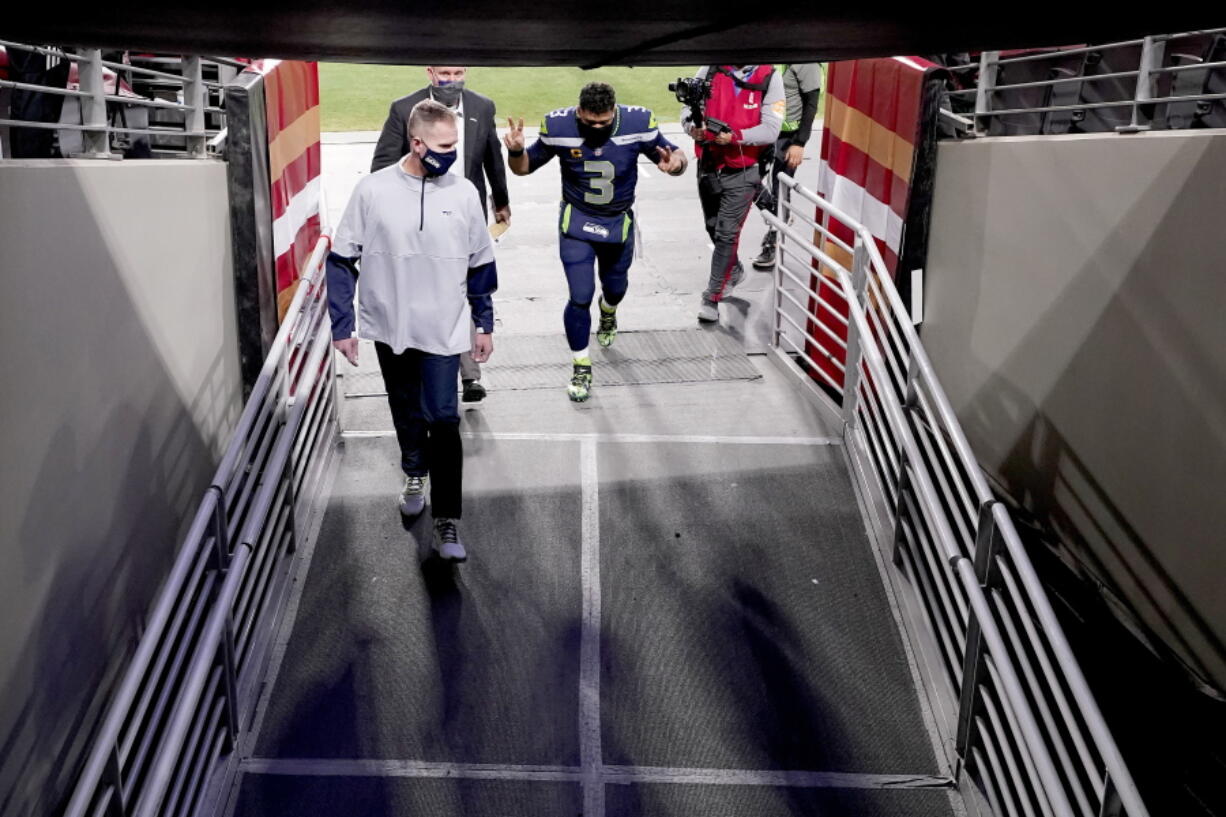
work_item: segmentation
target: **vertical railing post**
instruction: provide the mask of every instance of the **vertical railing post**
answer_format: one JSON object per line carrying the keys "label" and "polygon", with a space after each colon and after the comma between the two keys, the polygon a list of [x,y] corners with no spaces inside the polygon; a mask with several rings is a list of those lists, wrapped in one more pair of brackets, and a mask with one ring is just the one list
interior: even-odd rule
{"label": "vertical railing post", "polygon": [[899,397],[903,410],[912,410],[918,408],[918,382],[920,374],[920,368],[916,355],[910,355],[908,362],[904,392]]}
{"label": "vertical railing post", "polygon": [[[893,529],[892,564],[901,571],[905,565],[902,553],[905,542],[905,538],[903,530],[903,520],[906,514],[906,502],[908,494],[911,490],[911,481],[907,465],[907,459],[905,451],[899,449],[899,472],[897,478],[897,495],[893,519],[894,531]],[[888,468],[888,456],[883,467]]]}
{"label": "vertical railing post", "polygon": [[1148,36],[1143,39],[1135,91],[1131,111],[1130,125],[1117,127],[1118,132],[1137,132],[1151,129],[1150,123],[1141,124],[1140,106],[1154,100],[1154,79],[1161,67],[1165,50],[1165,40],[1161,41],[1152,36]]}
{"label": "vertical railing post", "polygon": [[228,566],[230,556],[228,544],[228,522],[225,503],[226,499],[224,491],[220,487],[213,485],[207,490],[215,496],[215,505],[213,517],[213,530],[216,565],[219,574],[225,571]]}
{"label": "vertical railing post", "polygon": [[[969,755],[973,723],[979,702],[978,687],[986,672],[984,641],[982,632],[978,619],[972,615],[969,620],[962,671],[957,730],[955,744],[960,763],[964,766]],[[996,582],[997,572],[997,554],[1003,549],[1004,545],[993,511],[995,500],[989,500],[981,505],[979,510],[974,557],[975,572],[980,585],[986,590]]]}
{"label": "vertical railing post", "polygon": [[[783,265],[784,247],[787,237],[783,230],[776,230],[776,238],[775,257],[773,281],[773,305],[771,346],[776,349],[781,347],[782,319],[781,315],[782,309]],[[785,224],[789,223],[791,212],[791,187],[787,184],[780,182],[779,187],[779,195],[776,201],[778,218]]]}
{"label": "vertical railing post", "polygon": [[238,745],[241,726],[239,719],[237,664],[234,634],[235,630],[233,616],[228,614],[221,643],[226,702],[226,716],[229,727],[224,751],[231,751]]}
{"label": "vertical railing post", "polygon": [[1123,817],[1125,813],[1121,799],[1109,772],[1105,772],[1100,801],[1099,817]]}
{"label": "vertical railing post", "polygon": [[993,94],[996,84],[999,67],[999,51],[984,51],[981,56],[977,87],[974,124],[974,131],[976,136],[985,136],[988,130],[988,118],[986,114],[991,111]]}
{"label": "vertical railing post", "polygon": [[87,129],[82,132],[84,155],[96,158],[108,158],[111,154],[103,70],[100,48],[83,49],[80,55],[84,58],[79,65],[80,90],[87,95],[80,97],[82,124]]}
{"label": "vertical railing post", "polygon": [[[286,493],[285,499],[289,512],[289,541],[286,547],[286,553],[291,555],[296,552],[298,543],[298,519],[297,496],[296,488],[294,483],[297,464],[294,454],[294,445],[291,443],[290,452],[282,476],[285,481]],[[299,434],[307,433],[305,418],[307,407],[303,408],[304,421],[299,427]],[[303,451],[308,452],[310,447],[304,446]]]}
{"label": "vertical railing post", "polygon": [[185,57],[182,62],[184,103],[187,107],[185,125],[187,153],[194,158],[202,158],[206,156],[206,132],[205,102],[207,96],[203,78],[203,66],[200,56]]}
{"label": "vertical railing post", "polygon": [[[286,421],[295,400],[294,385],[291,381],[292,373],[292,359],[297,347],[295,339],[291,336],[286,338],[286,342],[278,353],[282,356],[278,363],[281,381],[278,412],[282,422]],[[290,327],[292,332],[297,327]]]}
{"label": "vertical railing post", "polygon": [[[854,427],[856,417],[859,371],[861,361],[863,340],[860,336],[857,322],[849,319],[844,372],[844,386],[842,412],[845,427]],[[869,272],[869,256],[864,239],[858,232],[853,250],[852,279],[853,291],[848,299],[848,309],[864,310],[866,302],[867,281]]]}
{"label": "vertical railing post", "polygon": [[114,788],[114,795],[117,809],[109,809],[106,813],[116,813],[125,817],[130,813],[126,788],[123,781],[122,766],[119,755],[119,747],[117,743],[112,748],[109,754],[103,774],[99,782],[99,788],[103,790],[108,783]]}
{"label": "vertical railing post", "polygon": [[[233,636],[234,630],[232,617],[228,617],[223,635],[221,647],[226,700],[227,720],[229,726],[226,751],[232,750],[237,744],[239,726],[237,702],[237,679]],[[228,542],[228,525],[224,491],[215,485],[209,488],[215,499],[215,505],[213,517],[213,531],[216,566],[219,577],[223,576],[229,565],[230,557]]]}

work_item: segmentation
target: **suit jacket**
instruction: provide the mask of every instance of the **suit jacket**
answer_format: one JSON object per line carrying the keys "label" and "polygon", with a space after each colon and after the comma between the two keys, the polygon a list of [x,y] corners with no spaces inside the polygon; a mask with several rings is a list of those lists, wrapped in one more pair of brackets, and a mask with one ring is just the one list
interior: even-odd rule
{"label": "suit jacket", "polygon": [[[483,211],[488,217],[486,179],[496,209],[507,205],[509,201],[504,163],[495,125],[495,105],[491,99],[465,88],[461,93],[464,119],[464,174],[478,190]],[[371,167],[373,173],[398,161],[410,151],[406,125],[408,117],[414,105],[430,95],[427,87],[392,102],[376,147]]]}

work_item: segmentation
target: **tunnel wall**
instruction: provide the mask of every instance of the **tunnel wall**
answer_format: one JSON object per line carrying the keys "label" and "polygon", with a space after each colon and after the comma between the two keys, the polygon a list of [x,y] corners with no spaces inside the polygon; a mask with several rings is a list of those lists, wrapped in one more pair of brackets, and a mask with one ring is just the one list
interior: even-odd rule
{"label": "tunnel wall", "polygon": [[212,160],[123,161],[47,161],[0,162],[0,275],[5,291],[0,303],[0,378],[5,392],[0,413],[3,483],[0,493],[0,718],[0,815],[53,814],[62,804],[101,704],[133,647],[145,615],[241,410],[226,167]]}
{"label": "tunnel wall", "polygon": [[1226,501],[1226,231],[1226,132],[1209,130],[1123,135],[997,138],[940,144],[921,336],[978,457],[1007,496],[1030,513],[1092,583],[1101,583],[1111,598],[1160,649],[1167,650],[1217,690],[1226,690],[1226,595],[1220,591],[1226,575]]}

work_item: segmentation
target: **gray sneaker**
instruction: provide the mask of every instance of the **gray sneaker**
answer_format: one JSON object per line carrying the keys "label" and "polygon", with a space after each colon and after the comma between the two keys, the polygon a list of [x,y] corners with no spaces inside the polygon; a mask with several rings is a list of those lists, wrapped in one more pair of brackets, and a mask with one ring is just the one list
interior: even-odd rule
{"label": "gray sneaker", "polygon": [[719,321],[719,316],[717,304],[704,298],[700,306],[698,313],[698,318],[699,322],[708,323],[715,323]]}
{"label": "gray sneaker", "polygon": [[426,498],[425,498],[428,476],[407,476],[399,498],[400,512],[406,516],[417,516],[424,510]]}
{"label": "gray sneaker", "polygon": [[459,563],[466,561],[467,555],[463,544],[459,537],[456,520],[447,518],[436,518],[434,522],[434,528],[433,547],[440,559],[450,562]]}
{"label": "gray sneaker", "polygon": [[731,293],[733,289],[739,285],[744,277],[745,271],[739,259],[735,264],[732,273],[724,291],[725,297]]}

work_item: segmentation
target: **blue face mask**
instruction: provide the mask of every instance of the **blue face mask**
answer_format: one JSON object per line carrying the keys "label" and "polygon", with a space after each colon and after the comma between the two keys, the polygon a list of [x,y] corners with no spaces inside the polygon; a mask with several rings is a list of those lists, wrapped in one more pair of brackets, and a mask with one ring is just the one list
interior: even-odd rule
{"label": "blue face mask", "polygon": [[420,158],[428,176],[441,176],[447,173],[456,160],[458,155],[455,149],[445,152],[435,151],[426,146],[426,154]]}

